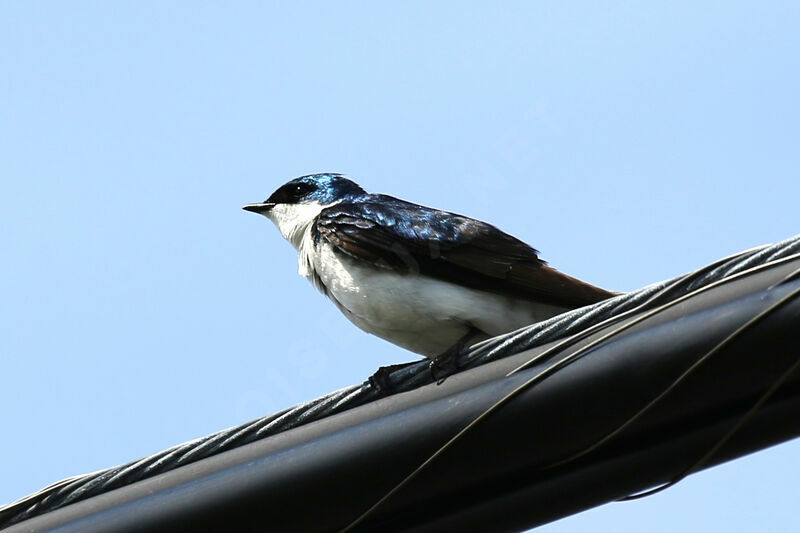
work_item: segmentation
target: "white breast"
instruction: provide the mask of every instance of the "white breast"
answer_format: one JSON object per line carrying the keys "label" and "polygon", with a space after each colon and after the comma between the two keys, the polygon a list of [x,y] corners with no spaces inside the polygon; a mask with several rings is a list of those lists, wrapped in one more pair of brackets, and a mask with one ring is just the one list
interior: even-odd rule
{"label": "white breast", "polygon": [[563,309],[468,288],[417,274],[398,274],[382,268],[368,266],[335,252],[331,245],[322,242],[316,249],[312,260],[316,274],[330,296],[348,318],[361,329],[415,352],[428,356],[435,356],[443,353],[472,329],[477,329],[492,337],[559,314]]}

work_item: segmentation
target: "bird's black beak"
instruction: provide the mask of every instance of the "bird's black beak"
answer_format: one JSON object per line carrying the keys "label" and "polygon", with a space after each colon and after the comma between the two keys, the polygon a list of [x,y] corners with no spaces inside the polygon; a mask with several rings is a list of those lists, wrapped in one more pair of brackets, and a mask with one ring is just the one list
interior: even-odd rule
{"label": "bird's black beak", "polygon": [[265,214],[271,210],[276,204],[271,202],[263,202],[265,203],[250,204],[243,206],[244,210],[260,214]]}

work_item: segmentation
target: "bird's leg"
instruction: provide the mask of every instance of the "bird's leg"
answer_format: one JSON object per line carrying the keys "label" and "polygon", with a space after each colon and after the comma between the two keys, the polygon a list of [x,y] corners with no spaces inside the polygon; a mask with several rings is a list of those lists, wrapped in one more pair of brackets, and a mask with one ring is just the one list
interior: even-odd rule
{"label": "bird's leg", "polygon": [[[437,385],[441,385],[447,377],[457,370],[457,363],[456,358],[462,352],[464,348],[470,344],[473,339],[482,334],[482,332],[474,327],[470,327],[466,334],[462,336],[459,340],[444,352],[432,358],[429,364],[429,368],[432,376]],[[442,378],[437,377],[437,370],[447,372]]]}
{"label": "bird's leg", "polygon": [[380,395],[392,393],[392,388],[388,380],[389,375],[394,371],[414,365],[418,363],[418,361],[411,361],[413,362],[403,363],[380,367],[368,380],[370,384]]}
{"label": "bird's leg", "polygon": [[[464,348],[470,345],[472,341],[485,334],[482,331],[470,326],[468,332],[444,352],[430,359],[429,368],[433,379],[438,385],[444,382],[445,379],[457,369],[456,360],[457,356],[462,352]],[[370,384],[379,394],[383,395],[390,394],[393,388],[389,382],[389,375],[395,371],[414,365],[418,364],[418,360],[406,363],[403,363],[380,367],[368,380]],[[437,370],[447,372],[446,375],[440,378],[437,375]]]}

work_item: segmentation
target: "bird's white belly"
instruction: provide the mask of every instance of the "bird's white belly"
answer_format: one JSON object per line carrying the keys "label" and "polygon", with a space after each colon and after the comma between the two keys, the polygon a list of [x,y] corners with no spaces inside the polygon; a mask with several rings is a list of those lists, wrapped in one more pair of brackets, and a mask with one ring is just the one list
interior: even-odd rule
{"label": "bird's white belly", "polygon": [[429,356],[436,356],[446,351],[472,329],[477,329],[490,336],[501,334],[550,317],[564,311],[564,309],[468,288],[421,275],[394,273],[382,267],[369,267],[335,252],[330,245],[322,243],[316,249],[312,260],[315,272],[331,297],[350,321],[362,329],[414,352]]}

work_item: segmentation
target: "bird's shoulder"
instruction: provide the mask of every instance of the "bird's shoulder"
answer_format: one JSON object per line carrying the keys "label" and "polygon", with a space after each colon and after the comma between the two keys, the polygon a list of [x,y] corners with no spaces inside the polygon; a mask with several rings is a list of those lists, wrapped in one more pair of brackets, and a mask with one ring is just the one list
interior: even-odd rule
{"label": "bird's shoulder", "polygon": [[403,246],[410,254],[421,253],[427,256],[431,255],[431,247],[450,252],[471,250],[476,253],[492,253],[500,257],[542,264],[537,251],[523,242],[503,232],[491,224],[462,215],[417,204],[386,195],[365,195],[356,200],[338,203],[321,211],[313,228],[316,237],[324,238],[347,251],[348,246],[359,242],[367,246],[391,250]]}

